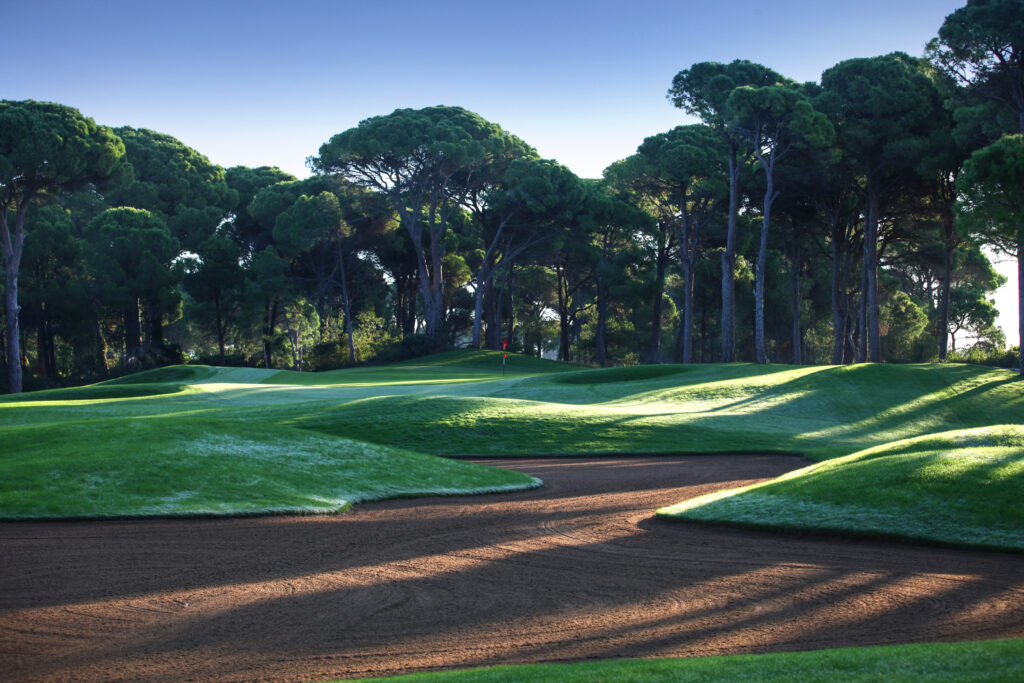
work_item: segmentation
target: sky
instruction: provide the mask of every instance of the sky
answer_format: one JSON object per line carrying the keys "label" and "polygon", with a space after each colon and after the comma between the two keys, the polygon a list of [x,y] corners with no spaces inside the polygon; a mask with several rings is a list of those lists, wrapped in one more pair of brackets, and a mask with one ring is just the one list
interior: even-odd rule
{"label": "sky", "polygon": [[[304,163],[327,139],[371,116],[439,104],[463,106],[496,123],[584,177],[599,177],[606,166],[633,153],[645,137],[693,121],[665,99],[674,74],[698,62],[750,59],[798,81],[817,81],[822,71],[844,59],[902,51],[918,56],[949,14],[966,0],[863,0],[859,2],[652,0],[519,0],[515,2],[440,0],[242,2],[219,0],[166,2],[85,0],[0,0],[5,58],[0,61],[0,99],[54,101],[75,107],[103,125],[148,128],[174,136],[220,165],[277,166],[297,176],[309,175]],[[1004,332],[1016,344],[1016,293],[1008,285],[997,300]]]}

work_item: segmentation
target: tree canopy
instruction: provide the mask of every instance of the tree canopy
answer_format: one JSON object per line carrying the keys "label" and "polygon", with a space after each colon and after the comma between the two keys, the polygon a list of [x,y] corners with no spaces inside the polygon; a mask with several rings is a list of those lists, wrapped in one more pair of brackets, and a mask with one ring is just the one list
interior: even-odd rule
{"label": "tree canopy", "polygon": [[635,152],[609,164],[599,179],[584,179],[492,121],[459,106],[404,108],[368,118],[328,138],[307,161],[311,176],[300,179],[273,166],[223,168],[170,135],[145,128],[106,128],[63,104],[0,102],[0,239],[4,256],[4,363],[12,391],[95,380],[175,361],[316,370],[410,357],[444,347],[487,347],[601,365],[746,361],[808,363],[896,362],[973,359],[1007,365],[1014,360],[994,319],[993,292],[1003,282],[988,260],[993,247],[1017,257],[1019,287],[1024,287],[1021,28],[1024,18],[1020,0],[970,0],[946,19],[922,59],[902,53],[847,59],[824,70],[818,82],[798,83],[767,66],[743,59],[686,64],[669,83],[668,101],[699,120],[638,139]]}
{"label": "tree canopy", "polygon": [[[21,345],[19,321],[18,280],[25,239],[25,214],[31,202],[49,199],[57,194],[101,183],[117,184],[129,175],[124,164],[125,149],[122,142],[108,127],[100,126],[71,107],[52,103],[28,101],[19,102],[0,100],[0,236],[5,274],[5,309],[9,388],[13,393],[22,391]],[[9,220],[13,212],[13,225]]]}

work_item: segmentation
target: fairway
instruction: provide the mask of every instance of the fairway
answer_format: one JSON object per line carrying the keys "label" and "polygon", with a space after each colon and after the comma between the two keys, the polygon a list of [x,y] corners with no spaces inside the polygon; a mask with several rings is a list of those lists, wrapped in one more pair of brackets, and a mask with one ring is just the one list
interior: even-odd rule
{"label": "fairway", "polygon": [[603,658],[685,656],[804,650],[874,644],[1024,636],[1024,556],[813,537],[804,538],[669,522],[652,517],[652,509],[671,501],[780,474],[803,463],[790,455],[501,460],[497,463],[544,479],[546,486],[532,491],[470,498],[401,500],[361,505],[341,516],[179,521],[0,524],[4,555],[0,578],[4,586],[0,647],[5,653],[6,675],[19,679],[97,679],[312,680],[499,664]]}
{"label": "fairway", "polygon": [[1024,387],[1010,371],[963,365],[762,366],[747,364],[637,366],[595,370],[522,356],[510,356],[503,372],[500,352],[454,351],[393,365],[314,373],[199,366],[170,367],[91,386],[0,398],[0,433],[6,445],[0,464],[0,518],[23,519],[311,513],[342,511],[354,503],[411,495],[477,493],[526,489],[540,484],[534,477],[437,456],[539,456],[596,454],[773,453],[801,455],[820,463],[757,490],[728,492],[697,501],[666,501],[662,515],[740,524],[897,537],[971,547],[1024,550],[1024,508],[1017,503],[1024,494]]}

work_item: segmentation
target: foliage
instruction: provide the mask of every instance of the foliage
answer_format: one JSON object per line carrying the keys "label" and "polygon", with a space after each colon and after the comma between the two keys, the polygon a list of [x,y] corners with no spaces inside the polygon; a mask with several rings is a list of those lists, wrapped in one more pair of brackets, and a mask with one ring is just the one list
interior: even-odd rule
{"label": "foliage", "polygon": [[962,350],[952,351],[947,358],[948,362],[965,363],[1012,369],[1018,367],[1019,357],[1020,352],[1019,347],[1012,347],[1008,349],[994,348],[986,344],[976,344]]}
{"label": "foliage", "polygon": [[116,183],[131,175],[124,165],[125,145],[109,127],[101,126],[71,107],[45,102],[3,100],[0,104],[0,183],[4,208],[15,211],[21,206],[20,197],[34,197],[42,193],[53,193],[86,187],[91,183],[102,181]]}
{"label": "foliage", "polygon": [[[321,147],[319,156],[310,159],[310,166],[320,173],[344,177],[358,185],[381,193],[388,198],[392,208],[408,231],[416,255],[420,278],[420,294],[425,308],[426,334],[436,341],[441,333],[443,303],[441,291],[443,276],[444,236],[453,212],[467,199],[477,173],[499,158],[534,155],[532,148],[499,127],[460,107],[435,106],[419,110],[400,109],[389,115],[368,118],[357,126],[333,137]],[[429,245],[429,255],[424,244],[424,235]]]}
{"label": "foliage", "polygon": [[377,356],[377,360],[384,362],[392,362],[420,358],[435,353],[441,349],[438,342],[423,334],[413,334],[404,337],[381,350]]}
{"label": "foliage", "polygon": [[928,324],[927,314],[904,291],[896,291],[883,303],[881,312],[882,340],[885,347],[886,358],[892,361],[905,362],[917,360],[913,355],[916,340],[925,330]]}
{"label": "foliage", "polygon": [[968,0],[967,4],[946,17],[937,37],[928,44],[929,55],[942,69],[961,83],[1008,108],[1015,114],[1018,133],[1024,134],[1024,15],[1019,0]]}
{"label": "foliage", "polygon": [[223,169],[213,164],[204,156],[171,136],[146,129],[122,127],[114,131],[124,144],[127,158],[133,169],[133,182],[107,194],[106,199],[111,205],[145,209],[162,218],[176,239],[187,249],[195,249],[200,242],[212,235],[227,213],[238,201],[237,193],[227,186]]}
{"label": "foliage", "polygon": [[49,199],[56,195],[81,189],[115,186],[130,177],[130,169],[124,163],[124,145],[109,128],[101,126],[72,108],[58,104],[29,101],[17,102],[0,100],[0,250],[3,256],[6,341],[5,347],[8,375],[8,390],[14,393],[22,391],[22,355],[19,319],[18,280],[26,237],[25,218],[30,204]]}
{"label": "foliage", "polygon": [[958,219],[964,231],[1011,252],[1015,250],[1017,243],[1024,242],[1024,135],[1008,135],[989,145],[974,152],[966,163],[957,185],[961,198],[958,204]]}
{"label": "foliage", "polygon": [[[223,364],[313,369],[408,357],[447,347],[507,348],[603,365],[734,360],[811,362],[922,361],[945,353],[949,341],[1002,346],[990,297],[997,284],[978,243],[1017,249],[1021,192],[1012,170],[1018,138],[998,138],[1018,125],[1021,93],[1019,0],[972,0],[947,18],[924,60],[900,53],[842,61],[823,72],[820,83],[799,83],[752,61],[698,62],[678,71],[667,94],[673,104],[703,121],[647,137],[632,155],[607,167],[600,181],[585,181],[498,125],[460,107],[440,105],[373,116],[331,137],[307,163],[316,175],[300,180],[271,166],[222,168],[171,136],[143,128],[106,129],[61,104],[4,101],[0,115],[0,187],[6,203],[0,223],[17,224],[5,253],[7,319],[6,368],[33,387],[61,386],[126,372],[130,357],[161,364],[178,355]],[[96,242],[89,223],[109,208],[145,209],[177,241],[177,256],[159,259],[133,294],[114,282],[119,267],[105,268],[114,251]],[[958,230],[951,208],[960,192]]]}
{"label": "foliage", "polygon": [[754,87],[770,86],[781,82],[785,79],[773,70],[750,61],[737,59],[728,64],[713,62],[700,62],[675,75],[668,97],[676,107],[701,118],[704,122],[716,127],[721,127],[727,114],[727,100],[736,88],[747,86]]}

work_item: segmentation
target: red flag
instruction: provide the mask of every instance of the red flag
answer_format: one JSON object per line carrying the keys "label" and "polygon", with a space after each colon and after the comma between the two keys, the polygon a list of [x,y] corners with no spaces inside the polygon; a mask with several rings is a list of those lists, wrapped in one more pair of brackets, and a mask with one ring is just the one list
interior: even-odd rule
{"label": "red flag", "polygon": [[507,350],[508,344],[507,338],[504,338],[503,341],[503,350]]}

